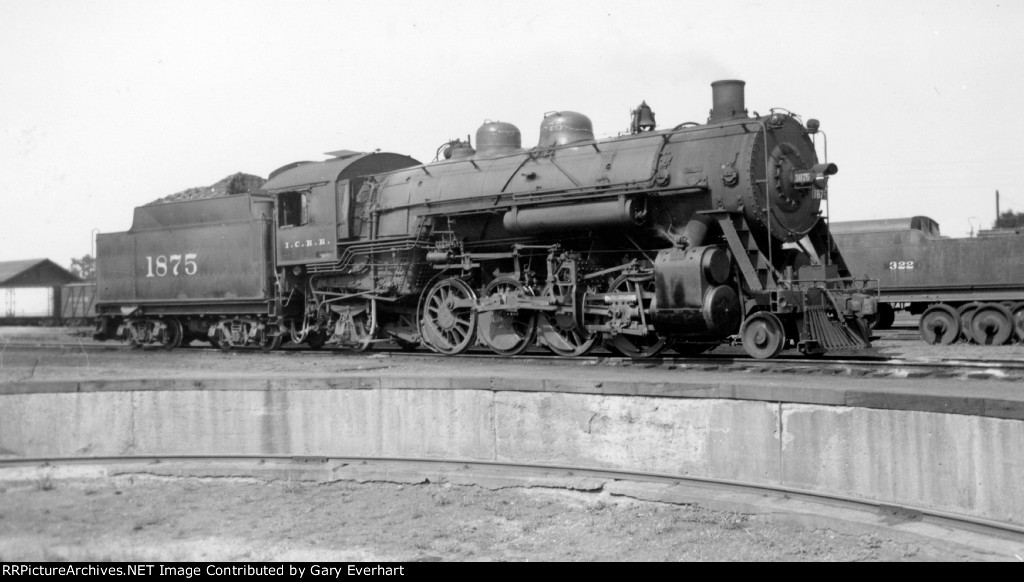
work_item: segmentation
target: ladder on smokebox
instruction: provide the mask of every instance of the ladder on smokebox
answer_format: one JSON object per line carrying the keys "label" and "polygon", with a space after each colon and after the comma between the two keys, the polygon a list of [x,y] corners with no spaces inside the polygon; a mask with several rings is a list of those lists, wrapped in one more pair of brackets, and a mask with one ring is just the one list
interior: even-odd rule
{"label": "ladder on smokebox", "polygon": [[830,235],[827,223],[824,219],[820,219],[806,236],[813,246],[813,249],[804,249],[813,256],[816,262],[820,262],[820,258],[816,257],[818,249],[827,249],[827,259],[828,264],[835,265],[837,269],[837,277],[851,277],[850,272],[834,240]]}
{"label": "ladder on smokebox", "polygon": [[[774,267],[761,251],[743,214],[725,211],[708,211],[701,213],[713,216],[717,221],[726,239],[749,289],[754,293],[778,287]],[[828,305],[805,306],[801,335],[804,346],[816,344],[826,351],[863,348],[869,345],[845,323],[829,317]],[[835,244],[829,244],[827,227],[820,221],[808,235],[816,250],[824,244],[829,250],[829,259],[843,272],[849,273]],[[820,289],[831,304],[833,299],[826,289]],[[838,305],[832,307],[839,313]]]}
{"label": "ladder on smokebox", "polygon": [[704,211],[699,214],[706,214],[717,220],[740,269],[748,288],[753,292],[760,292],[777,286],[774,270],[767,258],[761,251],[743,215],[739,213],[726,211]]}

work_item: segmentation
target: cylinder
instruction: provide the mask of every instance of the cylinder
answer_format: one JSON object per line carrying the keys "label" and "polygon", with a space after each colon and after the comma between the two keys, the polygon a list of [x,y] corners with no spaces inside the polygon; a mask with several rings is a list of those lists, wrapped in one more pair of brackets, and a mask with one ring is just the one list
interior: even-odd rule
{"label": "cylinder", "polygon": [[621,228],[631,228],[643,225],[646,214],[643,200],[623,197],[613,200],[566,205],[524,208],[526,209],[513,208],[504,215],[503,220],[504,227],[512,234],[529,234],[570,230]]}
{"label": "cylinder", "polygon": [[708,288],[700,299],[699,307],[688,307],[668,309],[658,308],[652,315],[655,328],[660,334],[670,337],[692,340],[715,340],[723,338],[738,332],[741,321],[741,308],[738,296],[731,287],[722,285]]}
{"label": "cylinder", "polygon": [[705,276],[710,283],[717,285],[725,284],[729,279],[731,272],[732,265],[730,256],[728,251],[719,247],[707,247],[701,256],[701,266]]}
{"label": "cylinder", "polygon": [[724,337],[738,332],[740,327],[742,311],[738,295],[732,287],[721,285],[709,289],[704,296],[704,302],[702,313],[709,332],[716,337]]}
{"label": "cylinder", "polygon": [[747,116],[744,93],[745,82],[740,80],[720,80],[712,83],[713,107],[709,116],[709,123],[715,123],[739,118],[743,118]]}

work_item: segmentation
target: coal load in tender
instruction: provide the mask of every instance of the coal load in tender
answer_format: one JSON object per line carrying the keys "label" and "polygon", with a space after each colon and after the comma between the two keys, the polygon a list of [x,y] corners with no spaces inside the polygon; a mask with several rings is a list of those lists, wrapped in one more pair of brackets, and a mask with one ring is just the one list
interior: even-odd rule
{"label": "coal load in tender", "polygon": [[194,187],[158,199],[150,203],[150,205],[189,200],[205,199],[231,195],[255,192],[261,189],[266,180],[258,176],[240,172],[228,176],[208,187]]}

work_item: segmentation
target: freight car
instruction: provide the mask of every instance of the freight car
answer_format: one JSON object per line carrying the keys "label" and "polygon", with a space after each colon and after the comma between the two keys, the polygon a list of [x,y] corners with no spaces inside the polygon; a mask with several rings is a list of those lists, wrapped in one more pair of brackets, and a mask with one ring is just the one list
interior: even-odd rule
{"label": "freight car", "polygon": [[892,325],[896,311],[903,310],[920,317],[919,328],[923,340],[933,344],[949,344],[960,340],[993,346],[1024,338],[1024,234],[1014,230],[981,231],[980,236],[967,238],[942,237],[938,223],[924,215],[905,218],[843,222],[833,222],[831,231],[853,274],[865,274],[877,279],[880,291],[876,329],[887,329]]}
{"label": "freight car", "polygon": [[63,285],[60,289],[60,305],[59,324],[73,326],[84,326],[91,325],[96,315],[94,308],[96,285],[95,281]]}
{"label": "freight car", "polygon": [[362,351],[383,340],[453,355],[479,344],[500,355],[516,355],[536,344],[562,356],[582,355],[598,344],[632,357],[654,356],[668,347],[687,354],[700,353],[728,340],[740,340],[751,357],[771,358],[788,346],[809,354],[868,346],[867,318],[874,314],[875,299],[853,280],[820,215],[835,164],[818,161],[814,143],[820,125],[783,110],[748,117],[741,80],[713,82],[713,106],[706,124],[688,123],[657,131],[652,110],[644,104],[633,111],[629,133],[597,141],[589,117],[565,110],[543,116],[538,146],[523,149],[519,129],[506,122],[487,122],[476,132],[475,146],[457,139],[443,143],[434,162],[423,164],[402,154],[337,151],[325,162],[297,162],[274,171],[260,193],[137,208],[131,231],[98,237],[98,338],[122,337],[136,345],[158,343],[172,347],[187,339],[206,339],[226,349],[252,344],[273,350],[285,339],[315,347],[327,344]]}
{"label": "freight car", "polygon": [[95,288],[95,283],[77,283],[44,287],[16,288],[0,288],[0,325],[87,326],[92,324],[96,316],[92,304]]}

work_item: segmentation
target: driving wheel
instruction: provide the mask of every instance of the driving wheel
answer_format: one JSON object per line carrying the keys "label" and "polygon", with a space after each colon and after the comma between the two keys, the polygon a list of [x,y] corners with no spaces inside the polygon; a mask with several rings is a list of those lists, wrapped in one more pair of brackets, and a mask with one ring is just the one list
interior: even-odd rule
{"label": "driving wheel", "polygon": [[[500,355],[508,356],[520,354],[530,346],[533,340],[537,322],[536,312],[524,309],[498,309],[484,311],[478,314],[477,334],[481,341],[494,352]],[[506,305],[514,301],[515,295],[528,294],[529,290],[518,281],[510,277],[498,277],[489,283],[483,292],[484,298],[501,305]]]}
{"label": "driving wheel", "polygon": [[[666,340],[654,331],[643,335],[638,335],[619,333],[612,336],[608,343],[616,350],[625,355],[632,358],[643,358],[654,357],[663,351],[666,346]],[[649,308],[655,294],[655,280],[653,276],[641,278],[621,276],[610,285],[608,293],[633,293],[637,296],[638,308],[646,312]]]}
{"label": "driving wheel", "polygon": [[476,296],[467,283],[457,278],[448,278],[435,283],[423,297],[420,322],[420,334],[427,346],[436,351],[449,356],[464,352],[471,346],[476,328],[478,315],[474,308],[476,304]]}

